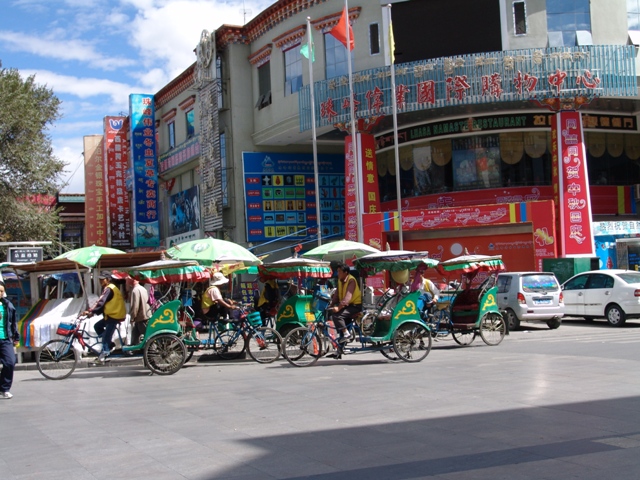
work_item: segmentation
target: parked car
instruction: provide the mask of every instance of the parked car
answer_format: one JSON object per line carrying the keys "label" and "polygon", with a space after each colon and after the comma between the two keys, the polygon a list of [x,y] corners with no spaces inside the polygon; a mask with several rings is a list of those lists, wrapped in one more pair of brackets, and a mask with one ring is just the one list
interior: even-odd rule
{"label": "parked car", "polygon": [[561,324],[561,320],[565,313],[562,290],[554,274],[546,272],[507,272],[498,274],[497,285],[497,299],[499,308],[504,314],[509,326],[509,330],[517,330],[522,322],[545,322],[550,329],[557,329]]}
{"label": "parked car", "polygon": [[562,286],[565,304],[565,315],[581,317],[590,320],[597,318],[605,318],[611,326],[621,327],[629,318],[640,318],[640,272],[628,270],[612,269],[610,270],[597,270],[580,273],[567,280]]}

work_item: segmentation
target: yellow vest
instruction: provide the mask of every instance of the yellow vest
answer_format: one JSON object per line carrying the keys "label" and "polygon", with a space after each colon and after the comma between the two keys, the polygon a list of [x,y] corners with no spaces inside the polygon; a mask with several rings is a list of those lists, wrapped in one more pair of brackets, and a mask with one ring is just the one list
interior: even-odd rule
{"label": "yellow vest", "polygon": [[349,274],[345,282],[338,280],[338,298],[340,302],[343,299],[347,291],[347,286],[352,279],[355,283],[355,289],[352,295],[349,305],[362,305],[362,298],[360,289],[357,280],[353,276]]}
{"label": "yellow vest", "polygon": [[214,287],[208,287],[202,295],[202,299],[200,302],[200,307],[203,311],[206,308],[210,308],[210,306],[217,302],[211,298],[211,295],[209,295],[209,290],[210,290]]}
{"label": "yellow vest", "polygon": [[266,285],[268,284],[272,289],[277,290],[277,285],[275,280],[267,280],[269,281],[265,282],[265,286],[262,291],[260,297],[258,301],[258,306],[262,306],[264,304],[270,303],[270,302],[266,297],[266,289],[267,291]]}
{"label": "yellow vest", "polygon": [[109,317],[116,320],[124,320],[126,316],[126,310],[125,303],[119,288],[112,284],[107,285],[112,291],[114,295],[104,306],[103,314],[105,317]]}

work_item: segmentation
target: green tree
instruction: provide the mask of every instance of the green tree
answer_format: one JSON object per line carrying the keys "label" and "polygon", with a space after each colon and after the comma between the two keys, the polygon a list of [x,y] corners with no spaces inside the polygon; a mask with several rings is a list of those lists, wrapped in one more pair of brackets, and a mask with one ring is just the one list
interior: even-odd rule
{"label": "green tree", "polygon": [[[33,201],[36,195],[55,195],[61,187],[61,175],[65,164],[53,155],[50,137],[47,130],[60,117],[59,108],[61,103],[51,90],[36,83],[34,76],[23,79],[17,69],[4,69],[0,62],[0,241],[58,241],[60,226],[58,210]],[[0,251],[0,258],[6,258],[6,248]]]}

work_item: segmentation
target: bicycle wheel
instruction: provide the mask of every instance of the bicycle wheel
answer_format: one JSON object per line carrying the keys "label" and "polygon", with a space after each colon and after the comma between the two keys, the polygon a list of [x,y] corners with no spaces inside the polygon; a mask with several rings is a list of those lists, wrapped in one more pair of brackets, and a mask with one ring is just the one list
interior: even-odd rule
{"label": "bicycle wheel", "polygon": [[480,324],[479,332],[482,339],[487,345],[494,346],[500,344],[504,337],[506,332],[506,324],[502,316],[494,312],[490,312],[483,317]]}
{"label": "bicycle wheel", "polygon": [[452,335],[455,342],[459,345],[463,346],[467,346],[471,344],[475,340],[476,336],[476,330],[463,330],[465,331],[457,330],[452,330]]}
{"label": "bicycle wheel", "polygon": [[234,360],[239,358],[245,351],[246,343],[243,337],[234,330],[227,330],[220,333],[216,338],[214,348],[219,357],[226,360]]}
{"label": "bicycle wheel", "polygon": [[271,363],[281,356],[282,338],[278,332],[269,327],[260,327],[250,334],[246,343],[246,348],[248,353],[252,359],[259,363]]}
{"label": "bicycle wheel", "polygon": [[77,366],[78,360],[78,353],[73,347],[70,340],[55,339],[45,343],[38,352],[36,357],[37,367],[39,371],[45,378],[53,380],[59,380],[67,378],[73,373]]}
{"label": "bicycle wheel", "polygon": [[402,360],[395,352],[391,343],[384,348],[380,350],[380,353],[389,360],[393,362],[398,362]]}
{"label": "bicycle wheel", "polygon": [[289,332],[284,340],[284,356],[292,365],[300,367],[310,366],[316,363],[319,358],[323,355],[323,340],[317,336],[317,332],[306,327],[298,327]]}
{"label": "bicycle wheel", "polygon": [[420,362],[429,354],[432,344],[432,338],[428,329],[423,325],[413,323],[402,325],[397,328],[393,335],[393,348],[398,357],[407,362]]}
{"label": "bicycle wheel", "polygon": [[154,373],[161,375],[171,375],[175,373],[184,365],[187,353],[185,345],[179,337],[173,334],[159,334],[152,337],[145,343],[144,352],[145,365]]}

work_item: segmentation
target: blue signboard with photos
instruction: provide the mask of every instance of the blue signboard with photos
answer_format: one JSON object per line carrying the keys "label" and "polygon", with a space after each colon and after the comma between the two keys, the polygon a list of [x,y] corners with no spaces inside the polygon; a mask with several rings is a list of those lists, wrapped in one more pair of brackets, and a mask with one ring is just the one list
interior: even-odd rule
{"label": "blue signboard with photos", "polygon": [[318,169],[320,200],[320,223],[317,218],[313,156],[309,154],[290,154],[259,152],[243,152],[244,181],[247,212],[247,241],[252,242],[285,239],[293,241],[301,240],[317,234],[317,224],[321,225],[323,237],[343,238],[344,234],[345,219],[344,190],[344,155],[318,155]]}

